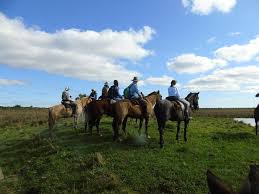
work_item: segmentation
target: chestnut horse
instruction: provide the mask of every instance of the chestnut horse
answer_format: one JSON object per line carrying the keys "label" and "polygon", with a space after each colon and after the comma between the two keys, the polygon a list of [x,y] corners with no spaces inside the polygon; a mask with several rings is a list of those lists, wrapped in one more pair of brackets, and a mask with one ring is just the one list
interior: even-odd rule
{"label": "chestnut horse", "polygon": [[157,92],[153,92],[144,98],[147,102],[147,114],[145,117],[142,115],[142,111],[140,106],[139,105],[135,105],[129,100],[128,99],[116,102],[113,106],[113,117],[114,115],[113,124],[113,131],[114,131],[113,135],[113,139],[114,141],[118,139],[119,135],[119,131],[122,124],[122,128],[125,134],[127,120],[129,117],[132,118],[139,118],[140,120],[139,135],[140,135],[142,124],[143,119],[145,119],[145,131],[146,137],[150,137],[148,135],[148,125],[149,119],[153,111],[153,109],[156,104],[161,98],[160,92],[158,90]]}
{"label": "chestnut horse", "polygon": [[103,115],[105,114],[111,116],[112,116],[112,107],[111,100],[109,99],[100,99],[102,100],[97,100],[90,102],[84,111],[85,111],[85,130],[88,128],[91,134],[92,134],[92,129],[94,125],[96,126],[98,135],[102,136],[99,127],[100,121]]}
{"label": "chestnut horse", "polygon": [[247,178],[241,187],[240,191],[239,192],[235,192],[232,188],[231,186],[227,185],[219,178],[215,175],[209,170],[207,172],[207,181],[209,189],[211,194],[254,194],[258,194],[259,192],[259,166],[255,165],[250,165],[250,170]]}
{"label": "chestnut horse", "polygon": [[[158,102],[155,107],[154,110],[157,119],[159,134],[160,132],[160,147],[163,148],[164,143],[163,136],[165,125],[167,120],[176,121],[177,121],[177,129],[176,140],[178,140],[178,139],[180,128],[181,121],[184,121],[184,140],[187,141],[187,129],[189,122],[190,119],[185,117],[184,114],[184,107],[179,105],[178,102],[173,101],[173,102],[170,101],[166,99]],[[199,109],[198,99],[199,100],[198,93],[189,93],[185,99],[189,102],[190,102],[190,107],[195,110]],[[189,109],[188,112],[190,111]]]}
{"label": "chestnut horse", "polygon": [[[48,122],[49,126],[50,136],[53,137],[53,128],[56,122],[59,118],[68,118],[72,117],[72,109],[70,108],[64,108],[66,107],[62,104],[58,104],[60,105],[56,105],[49,108],[49,113]],[[74,121],[74,123],[73,125],[75,130],[77,129],[78,119],[81,115],[83,112],[83,110],[87,104],[91,102],[92,101],[91,98],[87,97],[83,97],[83,98],[76,100],[75,103],[77,104],[77,108],[76,113],[73,117]]]}

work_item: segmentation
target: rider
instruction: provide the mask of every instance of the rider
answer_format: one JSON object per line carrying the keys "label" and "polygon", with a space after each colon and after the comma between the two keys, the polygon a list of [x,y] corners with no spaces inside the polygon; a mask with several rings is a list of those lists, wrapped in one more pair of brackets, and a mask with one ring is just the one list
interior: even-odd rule
{"label": "rider", "polygon": [[118,84],[119,86],[118,80],[114,80],[114,85],[110,87],[109,91],[108,92],[108,96],[109,98],[114,100],[117,101],[123,99],[122,95],[119,93],[119,88]]}
{"label": "rider", "polygon": [[186,100],[184,98],[180,98],[179,91],[178,93],[178,88],[175,86],[177,82],[176,80],[172,80],[171,83],[170,87],[168,89],[168,95],[167,99],[171,101],[179,101],[183,103],[185,107],[184,114],[185,117],[188,117],[188,108],[190,105],[190,103]]}
{"label": "rider", "polygon": [[102,96],[101,94],[100,99],[104,99],[108,97],[108,93],[109,87],[108,82],[105,82],[103,87],[102,90]]}
{"label": "rider", "polygon": [[65,107],[66,103],[68,106],[69,104],[72,109],[72,115],[75,115],[77,107],[77,104],[73,101],[71,99],[71,95],[70,97],[69,90],[70,90],[69,87],[66,87],[64,91],[62,93],[62,102],[61,102]]}
{"label": "rider", "polygon": [[91,92],[89,96],[92,100],[97,100],[97,92],[93,89],[91,89]]}
{"label": "rider", "polygon": [[130,86],[129,87],[129,99],[134,100],[135,100],[139,103],[142,108],[143,116],[146,117],[147,115],[147,102],[148,101],[144,100],[144,96],[143,93],[138,90],[137,82],[139,81],[137,77],[134,77]]}

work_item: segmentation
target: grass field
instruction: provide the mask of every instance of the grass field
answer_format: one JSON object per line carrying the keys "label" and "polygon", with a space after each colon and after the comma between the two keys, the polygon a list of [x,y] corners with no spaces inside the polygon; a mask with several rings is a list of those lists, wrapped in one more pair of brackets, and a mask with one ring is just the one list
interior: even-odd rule
{"label": "grass field", "polygon": [[[55,130],[56,137],[53,142],[48,139],[47,122],[47,109],[0,109],[0,166],[5,176],[4,180],[0,181],[0,193],[24,193],[28,192],[51,193],[180,193],[208,193],[205,172],[209,168],[227,182],[237,189],[247,175],[249,164],[259,162],[259,141],[254,132],[254,128],[241,123],[233,121],[232,117],[251,117],[253,109],[202,109],[194,115],[188,130],[188,142],[184,143],[182,133],[179,142],[175,140],[176,124],[168,121],[165,134],[165,149],[159,149],[157,125],[155,119],[151,120],[149,127],[151,139],[147,140],[137,135],[137,125],[133,120],[128,122],[128,130],[129,134],[124,141],[117,143],[112,143],[111,118],[104,118],[101,123],[102,137],[95,135],[91,136],[85,132],[77,133],[73,130],[71,119],[60,121]],[[99,161],[96,158],[96,153],[100,153],[103,159]]]}

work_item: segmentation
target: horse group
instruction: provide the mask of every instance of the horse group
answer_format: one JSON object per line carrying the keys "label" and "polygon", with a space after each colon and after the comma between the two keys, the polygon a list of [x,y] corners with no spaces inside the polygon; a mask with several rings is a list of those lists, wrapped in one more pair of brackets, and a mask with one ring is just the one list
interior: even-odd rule
{"label": "horse group", "polygon": [[[190,119],[189,115],[188,117],[184,116],[184,108],[183,104],[177,101],[162,100],[162,96],[161,96],[159,91],[155,91],[144,97],[147,105],[147,114],[143,114],[143,111],[140,105],[135,103],[128,99],[118,101],[114,101],[109,99],[104,99],[92,101],[89,97],[84,97],[74,102],[77,104],[77,110],[74,116],[74,129],[77,129],[77,125],[78,119],[84,112],[85,120],[85,130],[89,130],[91,135],[94,126],[96,127],[98,135],[102,135],[101,131],[99,127],[100,122],[103,115],[109,116],[113,118],[112,124],[113,134],[113,141],[119,140],[119,133],[121,129],[126,135],[126,127],[128,118],[134,118],[140,120],[139,125],[139,135],[141,135],[141,130],[144,121],[145,123],[145,135],[149,139],[148,128],[149,121],[154,112],[156,117],[158,125],[158,129],[160,134],[160,147],[162,148],[164,143],[163,138],[163,133],[165,126],[166,120],[177,121],[177,132],[176,139],[178,140],[179,133],[180,129],[180,125],[181,121],[184,121],[184,140],[187,141],[187,129]],[[67,109],[61,104],[49,108],[49,127],[51,138],[53,135],[53,127],[57,119],[71,117],[72,113],[71,109]],[[194,110],[198,110],[199,106],[198,104],[199,96],[198,98],[199,93],[189,93],[185,99],[190,102],[190,109]]]}

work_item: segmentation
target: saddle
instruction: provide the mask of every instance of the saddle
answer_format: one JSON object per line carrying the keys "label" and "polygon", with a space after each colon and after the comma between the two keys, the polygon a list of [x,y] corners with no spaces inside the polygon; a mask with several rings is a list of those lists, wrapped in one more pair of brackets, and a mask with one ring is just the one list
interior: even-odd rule
{"label": "saddle", "polygon": [[69,101],[61,101],[61,104],[64,105],[66,109],[72,109],[72,108]]}

